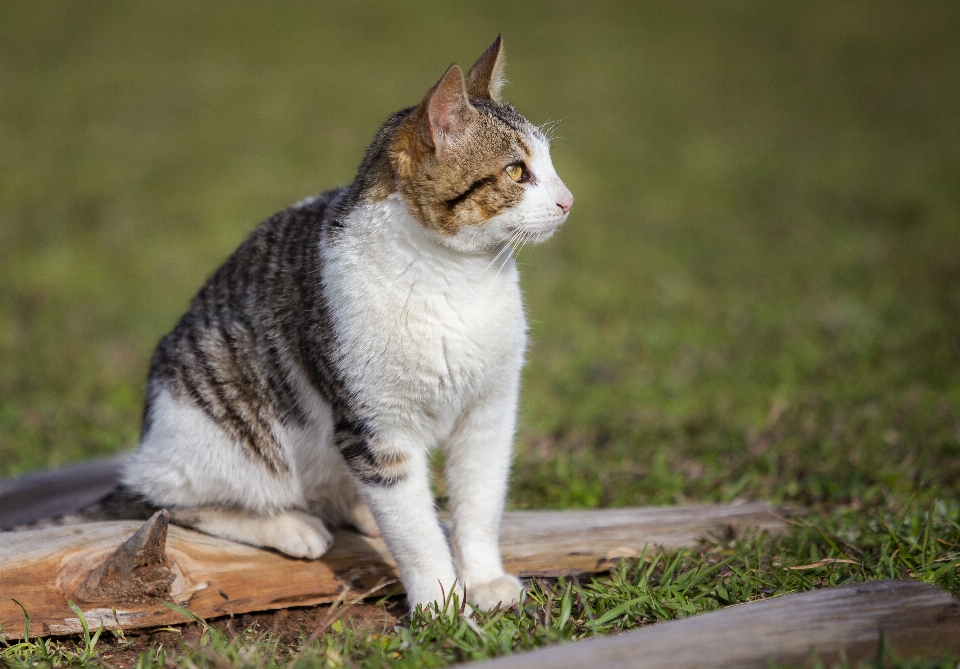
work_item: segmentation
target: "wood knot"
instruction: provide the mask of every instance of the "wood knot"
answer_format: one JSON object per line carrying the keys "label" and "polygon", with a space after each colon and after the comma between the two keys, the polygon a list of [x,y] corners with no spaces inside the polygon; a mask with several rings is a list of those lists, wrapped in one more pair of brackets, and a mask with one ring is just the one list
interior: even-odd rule
{"label": "wood knot", "polygon": [[143,602],[155,597],[169,598],[171,585],[175,578],[165,554],[165,546],[169,521],[169,512],[163,509],[154,514],[145,524],[113,553],[95,570],[88,575],[73,595],[77,600],[90,603],[107,601],[128,603]]}

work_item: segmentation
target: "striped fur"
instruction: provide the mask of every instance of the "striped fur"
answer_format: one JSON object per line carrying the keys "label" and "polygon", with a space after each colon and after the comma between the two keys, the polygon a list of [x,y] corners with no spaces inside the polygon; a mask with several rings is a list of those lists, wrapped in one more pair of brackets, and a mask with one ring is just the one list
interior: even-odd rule
{"label": "striped fur", "polygon": [[[503,46],[498,38],[466,76],[453,65],[418,105],[393,114],[376,135],[352,184],[298,204],[261,224],[201,289],[178,324],[159,344],[151,362],[140,448],[124,476],[124,483],[155,505],[170,507],[175,520],[210,533],[304,557],[319,557],[332,540],[323,523],[352,524],[370,534],[382,533],[395,556],[412,605],[438,600],[442,588],[465,587],[471,600],[484,607],[516,599],[520,582],[503,572],[496,541],[509,464],[526,327],[510,245],[547,239],[565,218],[573,199],[554,172],[545,135],[499,98]],[[428,452],[435,447],[446,451],[453,522],[450,546],[439,529],[429,491]]]}

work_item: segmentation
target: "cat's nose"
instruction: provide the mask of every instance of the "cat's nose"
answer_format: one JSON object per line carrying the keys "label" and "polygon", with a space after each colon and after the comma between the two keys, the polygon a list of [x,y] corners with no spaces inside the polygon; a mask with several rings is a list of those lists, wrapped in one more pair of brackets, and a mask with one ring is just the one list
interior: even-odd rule
{"label": "cat's nose", "polygon": [[557,199],[557,205],[562,210],[563,214],[567,214],[573,205],[574,199],[572,193],[568,189],[564,188],[561,194]]}

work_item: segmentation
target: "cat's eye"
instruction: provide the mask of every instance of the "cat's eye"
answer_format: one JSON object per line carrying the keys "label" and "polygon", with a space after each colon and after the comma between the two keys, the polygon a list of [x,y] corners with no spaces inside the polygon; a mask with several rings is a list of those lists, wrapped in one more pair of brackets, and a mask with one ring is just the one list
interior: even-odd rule
{"label": "cat's eye", "polygon": [[514,181],[519,183],[524,175],[524,170],[521,164],[511,164],[505,168],[507,175]]}

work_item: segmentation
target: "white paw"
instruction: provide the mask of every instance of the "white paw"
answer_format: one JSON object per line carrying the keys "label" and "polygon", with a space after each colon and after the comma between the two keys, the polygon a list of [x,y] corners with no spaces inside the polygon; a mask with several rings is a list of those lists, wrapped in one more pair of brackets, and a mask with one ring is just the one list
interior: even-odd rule
{"label": "white paw", "polygon": [[261,545],[268,546],[293,557],[315,559],[323,555],[333,542],[333,537],[319,518],[299,511],[287,511],[265,521],[262,528]]}
{"label": "white paw", "polygon": [[487,611],[497,607],[506,608],[518,602],[523,586],[519,579],[509,574],[505,574],[486,584],[475,585],[467,588],[467,599],[478,608]]}

